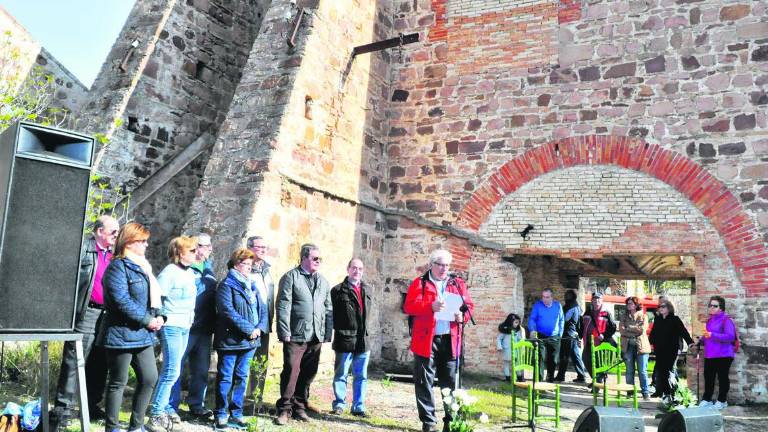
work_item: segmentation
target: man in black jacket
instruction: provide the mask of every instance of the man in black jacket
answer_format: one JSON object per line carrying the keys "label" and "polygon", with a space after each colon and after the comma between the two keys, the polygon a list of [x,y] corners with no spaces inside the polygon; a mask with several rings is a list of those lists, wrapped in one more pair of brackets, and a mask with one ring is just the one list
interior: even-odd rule
{"label": "man in black jacket", "polygon": [[353,387],[353,401],[351,409],[351,414],[362,417],[367,417],[364,403],[367,384],[367,371],[369,360],[369,345],[367,339],[367,313],[370,306],[369,287],[361,281],[365,267],[359,258],[353,258],[347,265],[348,276],[330,291],[333,308],[333,325],[334,329],[333,348],[335,352],[335,371],[333,385],[335,398],[332,404],[332,413],[337,415],[343,412],[346,404],[347,380],[350,365],[352,368],[354,378]]}
{"label": "man in black jacket", "polygon": [[[102,400],[106,381],[106,358],[103,350],[94,350],[94,342],[99,323],[103,315],[104,301],[101,278],[112,256],[112,251],[119,229],[118,221],[109,216],[100,216],[94,224],[93,236],[87,239],[83,247],[80,263],[79,281],[77,303],[77,312],[74,331],[83,334],[83,354],[88,360],[86,367],[89,412],[92,419],[104,418],[104,411],[98,407],[98,403]],[[54,431],[65,423],[72,415],[71,409],[75,402],[77,363],[75,348],[75,342],[69,341],[64,344],[62,360],[53,410],[50,415],[50,428]],[[93,349],[93,358],[88,358]]]}

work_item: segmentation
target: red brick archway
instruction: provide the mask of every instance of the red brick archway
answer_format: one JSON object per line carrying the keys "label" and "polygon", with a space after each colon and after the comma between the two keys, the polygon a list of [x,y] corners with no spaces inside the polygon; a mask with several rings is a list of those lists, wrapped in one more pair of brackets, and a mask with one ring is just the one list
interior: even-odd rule
{"label": "red brick archway", "polygon": [[[638,139],[614,136],[584,136],[554,141],[531,150],[507,162],[488,178],[471,196],[457,217],[456,226],[475,231],[487,220],[496,205],[507,195],[515,191],[524,184],[542,175],[555,170],[582,165],[613,165],[647,174],[668,184],[681,193],[708,218],[721,237],[747,297],[755,297],[768,294],[768,252],[756,227],[749,216],[744,211],[739,201],[724,184],[710,174],[698,164],[680,153]],[[452,250],[459,253],[460,245],[453,245]]]}

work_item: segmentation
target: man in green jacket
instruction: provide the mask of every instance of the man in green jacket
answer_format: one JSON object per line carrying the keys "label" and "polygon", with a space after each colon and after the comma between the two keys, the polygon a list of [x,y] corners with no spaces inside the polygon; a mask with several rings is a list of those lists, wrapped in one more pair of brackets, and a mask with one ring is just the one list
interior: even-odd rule
{"label": "man in green jacket", "polygon": [[332,307],[329,282],[318,271],[322,261],[319,248],[313,244],[305,244],[301,246],[300,264],[282,276],[279,282],[276,310],[278,339],[283,343],[283,368],[280,379],[280,388],[281,396],[276,405],[279,414],[274,423],[284,426],[288,421],[291,411],[294,419],[305,422],[310,420],[306,412],[310,386],[317,372],[322,342],[331,342],[332,330]]}

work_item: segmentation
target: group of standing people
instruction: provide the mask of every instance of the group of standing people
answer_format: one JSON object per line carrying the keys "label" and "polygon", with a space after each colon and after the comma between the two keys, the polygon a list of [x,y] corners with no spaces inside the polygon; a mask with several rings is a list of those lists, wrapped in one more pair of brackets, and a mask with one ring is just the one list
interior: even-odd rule
{"label": "group of standing people", "polygon": [[[174,237],[167,248],[169,263],[156,277],[145,255],[150,235],[148,228],[134,221],[122,227],[110,216],[100,216],[95,223],[92,236],[85,242],[81,262],[75,331],[83,334],[83,351],[88,360],[86,367],[90,418],[104,419],[107,432],[120,430],[118,418],[131,367],[136,376],[128,431],[165,432],[180,422],[181,378],[183,364],[188,363],[189,383],[186,401],[193,417],[213,420],[216,428],[246,429],[243,408],[252,357],[262,354],[266,372],[269,338],[275,313],[278,338],[283,343],[284,363],[281,377],[277,424],[286,424],[289,417],[306,422],[310,386],[317,371],[322,342],[329,342],[335,328],[336,366],[334,412],[340,413],[345,407],[347,373],[351,364],[355,377],[352,413],[366,417],[364,401],[367,376],[368,352],[366,319],[370,300],[367,286],[362,283],[363,262],[355,257],[348,265],[348,277],[333,289],[317,271],[322,261],[317,247],[311,244],[302,245],[299,265],[286,273],[279,281],[277,297],[266,257],[267,247],[262,237],[248,237],[247,247],[234,250],[227,264],[227,274],[218,281],[211,264],[212,243],[209,234]],[[54,406],[50,416],[52,430],[56,430],[71,418],[76,386],[77,361],[74,342],[65,343]],[[205,407],[212,347],[218,352],[214,411]],[[159,338],[162,350],[163,366],[158,373],[154,348]],[[251,393],[256,385],[264,386],[264,378],[251,380]],[[144,420],[149,407],[149,420]]]}
{"label": "group of standing people", "polygon": [[[676,362],[684,340],[691,347],[694,341],[684,324],[675,313],[674,306],[665,296],[661,296],[653,327],[649,332],[649,321],[637,297],[628,297],[625,302],[626,312],[617,324],[610,312],[604,308],[602,294],[593,292],[590,306],[582,316],[574,290],[566,291],[564,306],[552,298],[552,289],[544,289],[539,300],[533,306],[527,323],[531,339],[536,339],[539,352],[538,379],[553,382],[563,382],[569,362],[573,363],[577,376],[574,383],[586,383],[586,375],[592,376],[592,347],[605,343],[617,346],[614,336],[617,331],[620,336],[622,358],[626,367],[626,384],[635,384],[635,372],[639,376],[640,390],[644,401],[656,396],[672,403],[677,385]],[[712,296],[708,304],[709,320],[697,346],[703,347],[705,388],[700,405],[721,409],[727,407],[727,395],[730,385],[728,374],[734,358],[738,336],[733,321],[725,312],[725,299],[720,296]],[[510,345],[525,338],[525,330],[520,326],[521,320],[517,314],[511,314],[499,326],[497,349],[503,353],[503,371],[505,381],[511,381],[510,364],[513,353]],[[653,375],[653,382],[649,382],[647,371],[650,353],[655,351],[656,363]],[[719,382],[718,399],[713,398],[716,377]],[[602,381],[605,377],[599,374],[592,379]],[[655,385],[655,391],[651,394],[651,385]],[[524,379],[518,375],[517,381]]]}

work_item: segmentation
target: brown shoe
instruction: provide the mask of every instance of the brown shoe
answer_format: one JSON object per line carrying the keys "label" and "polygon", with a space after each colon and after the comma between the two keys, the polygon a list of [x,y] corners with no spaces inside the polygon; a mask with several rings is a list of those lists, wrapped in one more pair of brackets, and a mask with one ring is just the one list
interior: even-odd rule
{"label": "brown shoe", "polygon": [[281,411],[278,416],[275,420],[274,423],[281,426],[287,424],[289,420],[289,416],[290,412],[288,411]]}
{"label": "brown shoe", "polygon": [[305,411],[294,411],[293,414],[293,418],[296,420],[304,422],[310,422],[310,418]]}
{"label": "brown shoe", "polygon": [[307,411],[313,414],[320,414],[321,412],[322,411],[308,401],[306,403],[306,411]]}

